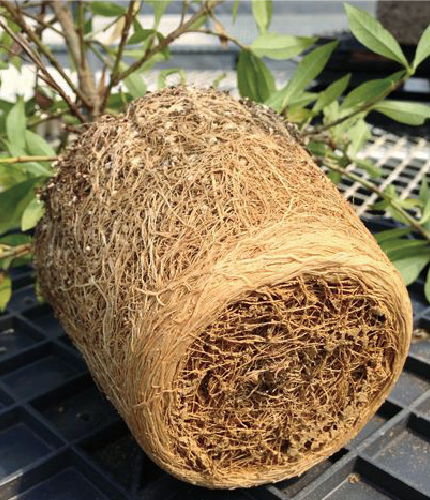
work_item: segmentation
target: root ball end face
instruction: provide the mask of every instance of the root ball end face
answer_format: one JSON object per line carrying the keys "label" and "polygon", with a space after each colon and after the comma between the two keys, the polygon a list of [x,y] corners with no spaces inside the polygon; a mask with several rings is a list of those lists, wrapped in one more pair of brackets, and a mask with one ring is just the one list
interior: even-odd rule
{"label": "root ball end face", "polygon": [[278,481],[299,474],[339,449],[360,430],[382,403],[401,372],[411,334],[412,314],[408,296],[400,277],[356,215],[289,132],[280,118],[262,106],[238,102],[222,93],[180,87],[153,93],[134,103],[125,116],[106,117],[90,127],[60,161],[58,173],[45,192],[46,211],[37,233],[38,271],[42,289],[75,345],[82,351],[92,375],[126,421],[136,439],[154,461],[182,480],[217,488],[232,488]]}
{"label": "root ball end face", "polygon": [[364,283],[338,274],[323,276],[300,276],[282,284],[258,288],[236,302],[228,305],[224,311],[188,348],[173,384],[174,400],[166,410],[168,417],[166,422],[178,462],[192,474],[199,473],[198,482],[218,487],[245,485],[249,486],[296,476],[338,449],[365,424],[391,386],[403,351],[398,335],[401,322],[381,297],[372,297]]}

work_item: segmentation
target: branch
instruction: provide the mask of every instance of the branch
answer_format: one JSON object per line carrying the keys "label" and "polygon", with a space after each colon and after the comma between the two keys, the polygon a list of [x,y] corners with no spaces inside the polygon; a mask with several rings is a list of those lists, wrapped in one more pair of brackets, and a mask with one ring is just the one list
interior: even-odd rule
{"label": "branch", "polygon": [[2,246],[4,245],[0,245],[0,260],[3,259],[15,258],[20,257],[31,254],[33,250],[33,245],[31,244],[21,244],[23,245],[18,245],[14,247],[10,247],[9,246],[10,250],[3,251]]}
{"label": "branch", "polygon": [[0,158],[0,164],[15,164],[19,163],[38,162],[50,162],[55,161],[59,158],[57,156],[43,155],[32,155],[34,156],[26,155],[14,157],[8,158]]}
{"label": "branch", "polygon": [[[6,8],[13,20],[37,47],[39,52],[50,62],[69,86],[73,93],[78,96],[87,107],[88,103],[85,97],[74,84],[69,76],[65,72],[57,60],[43,44],[33,31],[26,24],[18,9],[14,9],[11,2],[5,1],[0,1],[0,5]],[[22,43],[18,40],[13,32],[12,33],[1,23],[2,27],[7,31],[14,40],[22,46]],[[37,65],[39,65],[36,61],[33,53],[31,54],[26,50],[27,53]],[[38,54],[37,57],[41,64],[43,63]],[[82,119],[82,121],[86,121],[79,112],[78,112]],[[64,99],[64,96],[56,89]],[[45,73],[47,73],[45,68]]]}
{"label": "branch", "polygon": [[67,109],[66,111],[62,111],[55,113],[44,115],[40,117],[35,117],[33,120],[30,118],[27,123],[30,127],[36,126],[42,123],[56,119],[60,118],[70,113]]}
{"label": "branch", "polygon": [[421,226],[417,220],[401,207],[393,197],[380,189],[373,183],[364,179],[357,175],[336,164],[326,160],[325,162],[328,168],[339,173],[348,178],[359,183],[386,201],[402,216],[409,226],[413,228],[426,240],[430,243],[430,232]]}
{"label": "branch", "polygon": [[111,74],[110,82],[106,88],[103,95],[103,99],[101,105],[101,109],[103,110],[108,100],[112,90],[115,84],[116,79],[119,72],[119,68],[122,57],[123,51],[127,41],[130,29],[135,13],[137,4],[137,0],[131,0],[129,4],[125,19],[124,25],[121,34],[120,42],[119,43],[116,56]]}
{"label": "branch", "polygon": [[[85,52],[83,44],[83,32],[81,38],[75,28],[73,20],[67,4],[57,0],[52,2],[52,6],[58,20],[62,28],[68,49],[76,68],[78,76],[79,84],[78,93],[75,94],[80,97],[85,106],[91,110],[96,107],[96,100],[97,96],[95,83],[93,75],[90,70],[85,56]],[[81,2],[78,2],[78,8],[82,6]]]}
{"label": "branch", "polygon": [[183,0],[181,16],[179,24],[180,27],[183,23],[185,18],[185,16],[188,10],[189,6],[189,1],[185,0]]}
{"label": "branch", "polygon": [[46,22],[41,19],[37,16],[35,16],[23,10],[22,13],[24,16],[37,22],[43,30],[49,29],[61,36],[64,36],[62,32],[53,26],[57,21],[56,16],[54,16],[51,20]]}
{"label": "branch", "polygon": [[394,83],[382,94],[364,103],[349,114],[339,118],[333,121],[323,125],[314,127],[311,131],[304,131],[301,133],[305,136],[312,136],[318,134],[344,122],[349,119],[365,111],[369,110],[377,103],[383,100],[392,92],[401,86],[405,81],[404,77]]}
{"label": "branch", "polygon": [[112,83],[112,87],[116,86],[120,81],[126,78],[131,74],[138,69],[148,60],[158,53],[162,51],[170,44],[180,37],[182,34],[186,33],[193,24],[201,17],[210,13],[211,10],[224,1],[225,0],[218,0],[211,2],[206,2],[204,6],[198,11],[186,22],[181,25],[176,29],[165,37],[159,44],[152,49],[148,48],[142,58],[137,60],[126,70],[118,74]]}
{"label": "branch", "polygon": [[243,44],[238,40],[227,33],[221,33],[208,29],[200,29],[198,30],[189,30],[188,33],[198,33],[211,35],[216,36],[221,39],[232,42],[240,48],[246,50],[247,46]]}
{"label": "branch", "polygon": [[69,107],[71,114],[76,117],[82,122],[85,123],[86,121],[84,117],[65,91],[60,87],[47,70],[45,65],[38,54],[34,52],[21,35],[14,33],[0,18],[0,26],[10,35],[13,40],[21,46],[38,68],[40,72],[39,76],[62,97]]}

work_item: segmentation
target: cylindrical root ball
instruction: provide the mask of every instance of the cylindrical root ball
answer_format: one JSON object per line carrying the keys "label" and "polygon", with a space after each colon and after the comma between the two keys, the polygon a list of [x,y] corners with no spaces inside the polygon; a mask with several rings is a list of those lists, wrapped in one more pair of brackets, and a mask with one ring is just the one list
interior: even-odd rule
{"label": "cylindrical root ball", "polygon": [[154,461],[178,478],[197,484],[220,488],[255,485],[295,476],[339,449],[362,428],[386,397],[401,372],[411,333],[411,306],[402,280],[362,223],[278,116],[261,106],[235,100],[225,93],[181,87],[152,93],[132,104],[125,116],[107,117],[90,126],[58,163],[58,173],[43,194],[47,210],[37,232],[38,272],[43,291],[75,345],[82,351],[92,375],[126,421],[137,441]]}

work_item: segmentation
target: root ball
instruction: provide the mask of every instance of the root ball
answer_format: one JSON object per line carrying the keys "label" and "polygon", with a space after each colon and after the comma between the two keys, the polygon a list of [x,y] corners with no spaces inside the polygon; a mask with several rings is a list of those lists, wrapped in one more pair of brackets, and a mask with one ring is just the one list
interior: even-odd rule
{"label": "root ball", "polygon": [[61,159],[56,177],[43,194],[47,210],[37,232],[38,271],[43,291],[75,345],[81,350],[95,380],[114,404],[147,454],[164,469],[185,481],[223,489],[254,485],[295,476],[339,449],[361,429],[379,407],[400,375],[411,335],[411,307],[403,281],[360,220],[278,116],[262,106],[237,101],[222,92],[180,87],[152,93],[133,103],[125,115],[103,118],[89,127]]}

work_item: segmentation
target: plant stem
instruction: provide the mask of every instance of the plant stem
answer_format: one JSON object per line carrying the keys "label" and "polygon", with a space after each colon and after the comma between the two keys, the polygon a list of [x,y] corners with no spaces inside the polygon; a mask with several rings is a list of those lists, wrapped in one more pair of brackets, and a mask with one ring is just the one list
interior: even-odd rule
{"label": "plant stem", "polygon": [[108,100],[112,90],[115,84],[116,79],[119,73],[119,68],[124,48],[127,42],[128,36],[133,19],[135,15],[136,8],[137,2],[133,0],[129,2],[128,10],[126,14],[125,21],[121,34],[121,36],[116,56],[111,74],[110,81],[106,88],[104,92],[103,99],[101,105],[101,109],[104,109],[105,105]]}
{"label": "plant stem", "polygon": [[5,259],[21,257],[31,254],[33,250],[33,245],[30,243],[26,243],[28,244],[18,245],[13,247],[9,247],[10,249],[11,250],[6,250],[4,251],[0,249],[0,259]]}
{"label": "plant stem", "polygon": [[85,119],[77,107],[72,101],[66,92],[57,83],[52,76],[47,70],[45,65],[38,54],[34,52],[27,42],[23,38],[21,34],[15,34],[0,18],[0,25],[11,37],[17,44],[19,44],[38,68],[40,72],[39,77],[43,79],[45,83],[57,92],[63,99],[69,107],[71,114],[76,117],[82,122],[85,123]]}
{"label": "plant stem", "polygon": [[189,1],[185,0],[183,0],[182,5],[181,17],[180,20],[179,25],[180,27],[183,23],[185,18],[185,16],[189,8]]}
{"label": "plant stem", "polygon": [[18,163],[39,162],[50,162],[55,161],[59,158],[57,156],[43,155],[32,155],[34,156],[26,155],[14,157],[8,158],[0,158],[0,164],[14,164]]}
{"label": "plant stem", "polygon": [[373,106],[379,102],[383,100],[391,93],[398,88],[405,82],[406,78],[404,77],[399,80],[391,85],[385,92],[378,96],[364,103],[351,112],[351,113],[323,125],[317,126],[312,129],[307,131],[303,131],[302,134],[306,136],[313,136],[322,132],[326,131],[331,128],[342,123],[351,118],[361,113],[366,111],[370,111]]}
{"label": "plant stem", "polygon": [[89,48],[100,61],[108,68],[109,68],[113,65],[112,64],[107,57],[104,56],[98,48],[96,48],[96,45],[101,45],[102,48],[105,49],[103,45],[99,42],[93,41],[89,42],[87,42]]}
{"label": "plant stem", "polygon": [[340,173],[344,176],[359,183],[389,203],[393,209],[394,209],[402,216],[409,226],[410,226],[415,230],[425,239],[430,243],[430,232],[421,226],[418,221],[400,206],[392,196],[379,189],[376,185],[369,181],[368,181],[338,165],[329,161],[325,160],[327,167],[332,170]]}
{"label": "plant stem", "polygon": [[33,120],[30,118],[27,123],[30,127],[36,126],[42,123],[52,120],[60,118],[65,115],[69,114],[68,110],[64,111],[64,110],[59,112],[42,116],[40,118],[36,117],[35,116]]}
{"label": "plant stem", "polygon": [[190,30],[187,32],[192,33],[198,33],[212,35],[231,42],[238,46],[239,48],[243,49],[247,48],[247,46],[243,44],[238,40],[232,36],[226,33],[219,33],[215,31],[208,29],[200,29],[198,30]]}
{"label": "plant stem", "polygon": [[51,20],[46,22],[35,16],[23,10],[22,13],[24,16],[37,22],[43,30],[48,29],[52,30],[54,32],[63,37],[64,36],[62,32],[53,26],[57,20],[55,16]]}
{"label": "plant stem", "polygon": [[[80,98],[83,103],[92,113],[95,109],[96,114],[98,114],[97,94],[94,76],[90,70],[86,59],[83,35],[83,26],[79,26],[75,29],[73,18],[67,3],[57,0],[52,3],[52,7],[61,26],[69,52],[77,71],[79,84],[77,91],[74,93]],[[83,6],[82,2],[78,2],[78,12]],[[79,17],[83,23],[83,13],[81,12]]]}
{"label": "plant stem", "polygon": [[120,81],[126,78],[135,71],[139,69],[145,62],[158,53],[164,50],[169,45],[177,39],[183,34],[189,31],[190,27],[201,17],[208,14],[211,10],[224,1],[225,0],[218,0],[216,1],[208,2],[187,21],[182,24],[176,29],[165,37],[161,42],[157,44],[154,48],[150,49],[150,44],[142,58],[139,59],[132,63],[128,69],[122,72],[117,74],[115,79],[111,82],[112,87],[116,86]]}
{"label": "plant stem", "polygon": [[[82,93],[74,84],[70,78],[65,72],[57,60],[44,45],[34,32],[28,27],[18,8],[14,9],[11,2],[5,1],[0,1],[0,5],[6,8],[13,20],[21,29],[28,39],[36,45],[39,52],[51,63],[68,85],[74,94],[80,98],[84,105],[88,107],[90,104]],[[13,39],[22,46],[22,44],[17,37],[9,32]],[[34,53],[30,54],[27,49],[26,51],[35,63],[39,65],[35,60]],[[48,73],[45,67],[44,69],[44,74]],[[85,120],[79,112],[79,114],[84,122]],[[39,55],[37,54],[38,58],[43,65]],[[58,91],[58,87],[54,89]],[[4,23],[2,23],[2,24],[4,28]]]}

